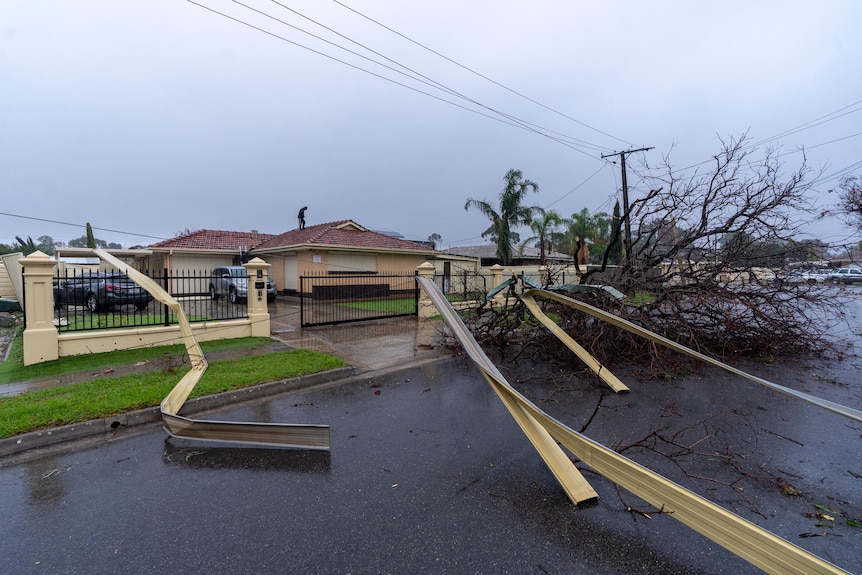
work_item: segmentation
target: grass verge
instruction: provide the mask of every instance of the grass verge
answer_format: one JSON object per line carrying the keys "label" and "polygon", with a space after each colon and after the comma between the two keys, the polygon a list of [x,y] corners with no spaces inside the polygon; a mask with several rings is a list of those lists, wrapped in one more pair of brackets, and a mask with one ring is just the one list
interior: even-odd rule
{"label": "grass verge", "polygon": [[402,298],[400,299],[388,299],[350,302],[337,304],[337,306],[370,311],[383,312],[397,314],[407,314],[415,312],[416,306],[416,302],[414,298]]}
{"label": "grass verge", "polygon": [[[0,362],[0,384],[28,381],[67,374],[98,370],[119,365],[128,365],[143,361],[150,361],[172,357],[182,357],[186,348],[182,345],[159,346],[67,357],[28,366],[23,366],[23,351],[22,338],[19,332],[12,343],[8,359],[4,362]],[[273,340],[266,337],[251,337],[245,338],[219,340],[204,342],[200,344],[204,354],[233,349],[248,348],[272,344]]]}
{"label": "grass verge", "polygon": [[[178,368],[96,380],[67,386],[34,391],[8,398],[0,398],[0,439],[32,431],[85,421],[158,405],[189,368]],[[344,367],[344,362],[332,356],[308,350],[296,349],[237,359],[212,362],[201,380],[191,394],[190,398],[214,394],[259,384]]]}

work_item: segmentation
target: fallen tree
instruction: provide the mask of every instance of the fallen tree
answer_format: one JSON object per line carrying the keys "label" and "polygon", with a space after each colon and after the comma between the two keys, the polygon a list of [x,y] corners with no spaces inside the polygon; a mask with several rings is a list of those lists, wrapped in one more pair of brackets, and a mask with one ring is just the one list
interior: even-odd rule
{"label": "fallen tree", "polygon": [[[783,355],[836,350],[826,331],[843,316],[841,291],[831,286],[796,281],[785,273],[789,266],[804,263],[807,256],[804,242],[797,241],[803,230],[802,215],[809,213],[811,205],[807,166],[785,174],[775,152],[768,151],[757,159],[743,139],[722,142],[723,150],[713,158],[709,169],[684,177],[677,175],[666,156],[660,168],[640,176],[651,190],[633,203],[622,217],[632,230],[631,248],[617,267],[603,265],[588,271],[578,279],[583,284],[608,283],[628,296],[620,301],[603,292],[576,292],[574,296],[681,344],[716,357],[748,356],[770,358]],[[654,368],[667,369],[674,356],[619,329],[548,302],[546,309],[558,317],[560,325],[601,361],[649,359]],[[498,348],[533,353],[552,358],[561,354],[555,338],[527,319],[521,305],[502,309],[485,306],[467,320],[478,340]],[[611,243],[622,241],[618,233]]]}

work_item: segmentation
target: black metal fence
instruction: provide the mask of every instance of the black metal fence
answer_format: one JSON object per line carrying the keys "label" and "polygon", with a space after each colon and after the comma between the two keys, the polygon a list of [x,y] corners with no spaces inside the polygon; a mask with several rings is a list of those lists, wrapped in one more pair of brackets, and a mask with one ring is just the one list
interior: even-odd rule
{"label": "black metal fence", "polygon": [[434,280],[438,287],[450,302],[467,301],[478,300],[492,288],[492,276],[488,274],[482,274],[475,271],[467,270],[455,270],[450,273],[438,274],[434,274]]}
{"label": "black metal fence", "polygon": [[[178,323],[176,317],[167,306],[157,301],[124,274],[116,271],[103,272],[75,270],[56,276],[54,283],[54,304],[55,322],[60,332],[67,332],[131,327],[168,326]],[[231,302],[228,297],[215,298],[211,297],[211,286],[215,285],[216,279],[208,272],[175,270],[171,273],[166,269],[159,273],[147,275],[159,282],[164,289],[180,302],[189,322],[201,322],[219,320],[242,319],[248,317],[247,301],[242,299]]]}
{"label": "black metal fence", "polygon": [[350,273],[332,273],[299,277],[299,284],[301,327],[307,327],[334,324],[408,315],[417,315],[418,311],[419,288],[414,274],[373,272],[352,272]]}

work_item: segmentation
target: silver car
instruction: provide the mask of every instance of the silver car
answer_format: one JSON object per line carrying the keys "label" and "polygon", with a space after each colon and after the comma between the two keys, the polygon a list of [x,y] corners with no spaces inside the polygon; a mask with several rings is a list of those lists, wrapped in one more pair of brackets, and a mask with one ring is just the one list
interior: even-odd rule
{"label": "silver car", "polygon": [[[247,300],[248,296],[248,281],[247,270],[242,266],[222,266],[214,269],[211,276],[209,291],[211,299],[215,300],[225,296],[232,304],[240,300]],[[277,295],[277,287],[274,281],[268,277],[266,283],[267,300],[270,302],[274,301]]]}
{"label": "silver car", "polygon": [[853,267],[855,268],[840,268],[831,271],[828,276],[828,281],[835,283],[839,283],[850,284],[856,282],[862,282],[862,269]]}

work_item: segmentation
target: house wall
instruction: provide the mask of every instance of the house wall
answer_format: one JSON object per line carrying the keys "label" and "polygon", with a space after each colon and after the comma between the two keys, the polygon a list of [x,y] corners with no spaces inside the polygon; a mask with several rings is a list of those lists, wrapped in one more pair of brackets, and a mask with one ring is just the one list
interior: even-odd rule
{"label": "house wall", "polygon": [[386,272],[407,273],[411,274],[415,272],[416,268],[429,258],[431,254],[410,254],[388,253],[382,253],[377,255],[377,271],[382,272]]}
{"label": "house wall", "polygon": [[326,271],[332,273],[369,272],[374,272],[379,270],[378,261],[379,255],[372,253],[365,253],[347,252],[331,251],[327,253]]}
{"label": "house wall", "polygon": [[166,268],[172,271],[209,273],[216,267],[240,264],[239,254],[212,254],[190,253],[176,253],[172,254],[160,252],[156,252],[144,259],[142,269],[152,273],[159,273]]}
{"label": "house wall", "polygon": [[305,250],[297,252],[297,277],[309,275],[321,274],[326,272],[327,258],[327,252],[323,250]]}
{"label": "house wall", "polygon": [[299,289],[299,277],[320,275],[332,273],[358,271],[362,272],[399,273],[413,274],[417,266],[423,263],[428,256],[420,254],[380,253],[369,251],[333,250],[323,249],[305,249],[282,254],[267,254],[259,256],[272,265],[270,272],[277,284],[280,291],[294,292]]}
{"label": "house wall", "polygon": [[268,273],[276,284],[277,290],[281,292],[286,289],[292,289],[287,285],[286,278],[286,269],[289,267],[288,258],[295,262],[295,258],[290,258],[286,256],[268,256],[264,259],[272,266]]}
{"label": "house wall", "polygon": [[449,273],[456,273],[466,271],[470,273],[477,273],[482,269],[479,258],[466,258],[462,259],[448,258],[439,258],[441,259],[429,260],[434,266],[436,275],[443,275],[446,271],[448,262],[448,267]]}

